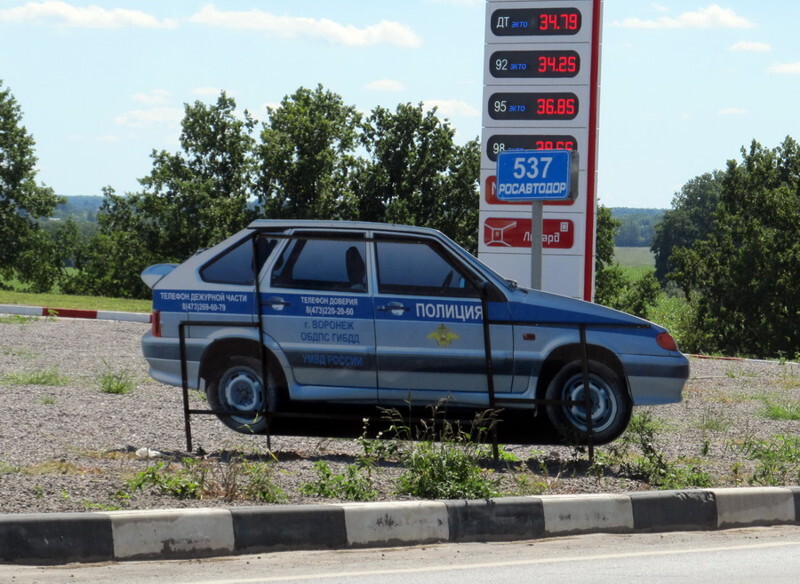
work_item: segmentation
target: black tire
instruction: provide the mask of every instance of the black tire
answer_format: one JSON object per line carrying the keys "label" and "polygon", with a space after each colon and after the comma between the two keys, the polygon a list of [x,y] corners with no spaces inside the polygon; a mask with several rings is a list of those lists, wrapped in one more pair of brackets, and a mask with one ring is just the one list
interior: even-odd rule
{"label": "black tire", "polygon": [[[206,393],[211,409],[231,411],[277,411],[279,393],[276,378],[270,367],[267,368],[267,390],[265,394],[262,379],[262,369],[260,360],[252,357],[242,356],[230,356],[212,374],[206,386]],[[270,422],[262,415],[237,416],[233,415],[218,415],[219,419],[228,427],[238,432],[248,434],[262,434],[266,432]]]}
{"label": "black tire", "polygon": [[[631,400],[621,384],[618,376],[613,370],[599,362],[589,360],[588,364],[589,376],[589,383],[592,393],[592,442],[597,445],[611,442],[624,432],[630,419],[632,407]],[[587,444],[589,440],[585,407],[581,405],[546,405],[546,411],[549,419],[563,440],[569,443]],[[581,361],[574,361],[565,365],[549,383],[545,395],[546,399],[557,400],[584,401],[584,391],[583,368]]]}

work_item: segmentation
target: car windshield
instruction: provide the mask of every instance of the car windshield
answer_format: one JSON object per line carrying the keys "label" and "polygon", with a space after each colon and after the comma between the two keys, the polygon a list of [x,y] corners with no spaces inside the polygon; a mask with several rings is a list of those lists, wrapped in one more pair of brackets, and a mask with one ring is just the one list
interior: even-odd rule
{"label": "car windshield", "polygon": [[510,290],[522,290],[516,281],[504,277],[482,262],[459,245],[445,236],[447,240],[451,245],[452,249],[456,251],[459,255],[481,274],[489,276],[495,283],[500,285],[504,288]]}

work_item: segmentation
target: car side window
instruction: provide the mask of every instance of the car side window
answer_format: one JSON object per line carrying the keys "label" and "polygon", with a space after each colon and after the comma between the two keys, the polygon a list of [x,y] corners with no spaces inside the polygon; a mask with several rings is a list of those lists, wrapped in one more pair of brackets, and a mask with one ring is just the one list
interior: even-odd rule
{"label": "car side window", "polygon": [[376,245],[379,294],[460,297],[479,297],[478,292],[464,276],[461,269],[440,253],[437,248],[425,242],[413,241],[406,242],[386,241],[378,241]]}
{"label": "car side window", "polygon": [[345,291],[363,293],[367,292],[367,278],[365,245],[363,241],[321,239],[301,239],[291,240],[275,264],[271,277],[271,286],[274,287],[329,291]]}
{"label": "car side window", "polygon": [[[253,244],[251,238],[246,239],[227,250],[213,259],[200,269],[200,274],[202,279],[207,282],[241,285],[254,285]],[[278,242],[274,239],[258,238],[256,244],[258,248],[258,266],[256,266],[255,272],[259,271]]]}

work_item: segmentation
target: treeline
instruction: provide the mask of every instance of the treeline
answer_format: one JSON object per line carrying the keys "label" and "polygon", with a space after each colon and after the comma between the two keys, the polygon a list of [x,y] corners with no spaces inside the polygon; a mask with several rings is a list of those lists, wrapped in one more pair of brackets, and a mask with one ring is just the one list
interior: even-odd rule
{"label": "treeline", "polygon": [[70,218],[42,226],[34,219],[50,216],[60,200],[49,188],[35,186],[33,141],[21,125],[19,107],[6,89],[1,96],[0,115],[14,126],[28,148],[17,174],[26,180],[0,193],[0,212],[16,219],[16,225],[3,227],[2,240],[18,239],[24,243],[8,253],[0,269],[0,276],[18,278],[36,292],[58,287],[66,293],[147,298],[150,293],[138,277],[142,269],[153,263],[182,261],[197,250],[217,243],[258,217],[358,220],[413,224],[438,228],[473,251],[477,246],[479,147],[476,139],[461,145],[454,143],[454,130],[432,110],[425,110],[421,105],[401,104],[393,111],[378,106],[365,116],[335,94],[319,86],[315,90],[301,88],[268,111],[267,121],[259,123],[247,112],[237,113],[235,100],[223,92],[214,104],[196,102],[185,106],[178,152],[153,151],[151,174],[139,179],[143,190],[123,195],[106,186],[97,216],[97,232],[93,234]]}
{"label": "treeline", "polygon": [[[247,112],[238,114],[235,101],[223,92],[214,104],[186,104],[178,152],[153,151],[151,173],[140,179],[141,191],[121,195],[106,186],[96,218],[96,233],[86,228],[94,211],[88,208],[60,221],[47,221],[65,201],[36,180],[34,141],[21,122],[21,108],[0,81],[0,279],[16,278],[33,291],[45,291],[57,286],[66,293],[148,298],[150,293],[138,277],[143,268],[153,263],[180,262],[197,250],[217,243],[257,217],[343,219],[433,226],[473,251],[477,248],[479,152],[477,139],[458,146],[449,123],[419,105],[399,104],[394,111],[379,107],[364,115],[325,88],[300,89],[269,110],[266,121],[258,122]],[[607,207],[598,208],[596,301],[645,316],[664,290],[683,297],[687,306],[681,338],[684,350],[746,355],[794,357],[800,353],[800,287],[796,286],[800,254],[800,148],[790,136],[772,150],[755,142],[741,151],[741,160],[728,161],[726,168],[693,178],[675,196],[671,210],[624,210],[615,217]],[[632,282],[614,261],[614,243],[645,245],[652,240],[656,270]]]}
{"label": "treeline", "polygon": [[[652,247],[656,226],[664,215],[665,209],[648,209],[617,207],[610,207],[612,218],[618,221],[614,238],[614,245],[620,247]],[[62,196],[64,202],[58,205],[52,215],[51,219],[62,220],[71,218],[77,222],[79,229],[90,233],[95,232],[98,213],[104,200],[98,196]]]}
{"label": "treeline", "polygon": [[[364,116],[339,96],[319,86],[313,90],[301,88],[268,111],[267,121],[258,124],[247,111],[239,115],[234,99],[222,93],[214,104],[186,104],[178,152],[153,151],[151,174],[138,180],[143,190],[122,195],[107,186],[99,209],[91,209],[91,200],[58,198],[49,188],[35,186],[33,142],[20,123],[20,109],[7,90],[0,101],[0,115],[26,139],[27,151],[17,174],[26,180],[1,193],[4,206],[20,222],[2,237],[24,241],[0,268],[0,277],[15,277],[31,291],[47,291],[56,286],[65,293],[122,297],[150,298],[150,293],[138,276],[143,269],[154,263],[181,262],[197,250],[218,243],[257,217],[358,220],[427,226],[439,229],[469,250],[477,249],[480,156],[477,139],[458,146],[448,122],[420,105],[401,104],[393,111],[378,106]],[[605,271],[613,272],[613,237],[618,226],[604,209],[599,223],[600,239],[608,242],[598,254],[599,298],[618,308],[630,309],[618,291],[604,292],[603,282],[625,287],[625,279],[601,277]]]}
{"label": "treeline", "polygon": [[611,208],[613,218],[619,222],[619,227],[614,240],[615,245],[619,247],[652,247],[656,226],[661,220],[665,212],[665,209],[647,209],[616,207]]}

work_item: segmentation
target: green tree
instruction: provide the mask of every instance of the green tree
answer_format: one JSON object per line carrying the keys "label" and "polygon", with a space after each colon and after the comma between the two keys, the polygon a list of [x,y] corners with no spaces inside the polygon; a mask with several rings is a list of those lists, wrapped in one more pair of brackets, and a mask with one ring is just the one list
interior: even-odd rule
{"label": "green tree", "polygon": [[40,261],[36,259],[36,250],[46,241],[35,219],[51,214],[60,200],[50,188],[36,183],[36,170],[35,141],[22,124],[21,108],[9,89],[4,89],[0,79],[0,277],[9,278],[16,276],[23,281],[41,280],[41,274],[37,275]]}
{"label": "green tree", "polygon": [[375,108],[364,122],[361,142],[368,155],[367,159],[361,161],[353,179],[353,191],[358,202],[359,218],[364,220],[425,226],[439,229],[474,252],[477,248],[478,186],[480,163],[479,145],[477,139],[459,147],[454,142],[455,131],[432,110],[425,111],[422,105],[399,104],[394,112],[381,107]]}
{"label": "green tree", "polygon": [[104,189],[104,201],[97,218],[100,231],[76,263],[81,272],[65,285],[72,292],[123,297],[148,297],[149,291],[139,279],[138,274],[150,264],[162,262],[181,262],[199,249],[213,245],[243,228],[255,215],[248,205],[254,174],[252,155],[255,141],[251,134],[256,124],[245,110],[243,119],[237,117],[235,101],[223,92],[213,106],[198,102],[186,105],[180,140],[181,149],[178,153],[152,152],[153,168],[149,176],[139,179],[144,191],[120,197],[110,188]]}
{"label": "green tree", "polygon": [[121,296],[147,297],[149,293],[137,276],[149,263],[180,262],[198,249],[216,243],[245,226],[255,216],[292,219],[357,219],[422,225],[437,228],[474,251],[477,246],[478,181],[480,161],[477,139],[460,146],[453,143],[454,131],[432,111],[425,112],[421,106],[399,105],[396,112],[377,107],[366,120],[339,96],[318,86],[315,90],[301,88],[283,99],[279,108],[269,109],[258,140],[253,135],[255,124],[246,111],[243,120],[235,115],[235,101],[223,93],[214,106],[197,103],[186,106],[179,152],[152,152],[153,168],[150,175],[140,180],[143,191],[121,196],[108,187],[98,217],[99,233],[75,255],[75,264],[81,271],[64,285],[72,292]]}
{"label": "green tree", "polygon": [[293,94],[284,98],[278,108],[268,108],[269,119],[264,123],[256,153],[258,164],[255,192],[265,216],[272,218],[311,219],[352,219],[356,217],[355,201],[349,189],[348,175],[355,165],[355,148],[357,144],[360,115],[353,106],[345,105],[340,96],[319,86],[314,90],[300,88]]}
{"label": "green tree", "polygon": [[672,209],[667,211],[660,222],[656,226],[651,249],[655,257],[655,275],[662,284],[666,282],[670,273],[677,268],[671,258],[676,251],[682,248],[691,248],[695,241],[706,237],[712,229],[714,213],[720,197],[722,185],[720,172],[716,171],[698,176],[687,182],[673,198]]}
{"label": "green tree", "polygon": [[797,270],[800,263],[800,149],[794,139],[787,137],[780,146],[769,150],[754,140],[749,149],[741,148],[742,162],[731,160],[720,177],[719,201],[713,214],[710,232],[691,247],[672,258],[686,286],[692,288],[693,326],[694,336],[688,340],[692,351],[718,351],[729,354],[765,357],[786,356],[793,357],[800,353],[800,289],[797,285]]}
{"label": "green tree", "polygon": [[75,265],[75,259],[86,239],[81,233],[79,224],[69,217],[62,221],[46,224],[32,233],[31,238],[33,244],[28,246],[20,255],[21,265],[17,271],[18,278],[27,284],[30,291],[38,293],[50,292],[56,284],[63,285],[70,278],[66,267]]}
{"label": "green tree", "polygon": [[595,303],[606,305],[610,305],[617,296],[619,291],[624,285],[625,278],[619,265],[614,262],[614,241],[615,235],[621,224],[619,220],[613,218],[611,209],[602,205],[598,205],[596,218],[595,261]]}

